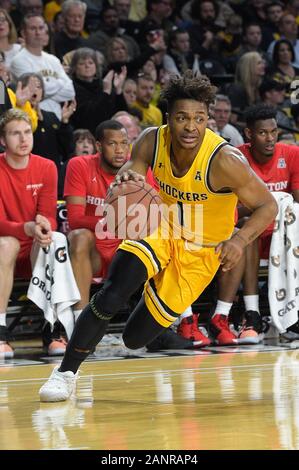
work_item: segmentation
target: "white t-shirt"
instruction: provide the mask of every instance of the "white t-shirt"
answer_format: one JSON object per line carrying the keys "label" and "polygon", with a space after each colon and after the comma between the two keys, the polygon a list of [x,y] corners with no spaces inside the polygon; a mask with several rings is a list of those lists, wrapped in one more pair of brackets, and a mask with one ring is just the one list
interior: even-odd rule
{"label": "white t-shirt", "polygon": [[11,63],[16,54],[20,51],[22,46],[20,44],[16,43],[15,43],[11,45],[12,47],[7,51],[2,51],[4,52],[5,60],[5,64],[9,69],[11,64]]}
{"label": "white t-shirt", "polygon": [[24,47],[16,54],[11,63],[10,70],[14,78],[16,79],[24,73],[34,72],[35,73],[39,73],[43,78],[45,90],[45,99],[40,103],[40,108],[44,110],[53,112],[57,115],[58,119],[61,119],[61,103],[74,99],[75,93],[72,80],[66,74],[59,59],[55,56],[47,53],[43,51],[39,56],[31,53]]}

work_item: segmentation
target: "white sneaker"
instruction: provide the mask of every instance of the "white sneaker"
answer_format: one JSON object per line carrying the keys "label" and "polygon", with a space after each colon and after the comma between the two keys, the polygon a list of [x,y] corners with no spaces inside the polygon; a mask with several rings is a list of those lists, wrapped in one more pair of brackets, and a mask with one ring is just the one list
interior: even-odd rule
{"label": "white sneaker", "polygon": [[70,371],[62,372],[58,371],[58,365],[53,371],[51,375],[45,384],[40,388],[39,392],[40,400],[43,402],[53,402],[64,401],[70,398],[75,390],[76,386],[76,381],[78,377],[78,372],[75,374]]}

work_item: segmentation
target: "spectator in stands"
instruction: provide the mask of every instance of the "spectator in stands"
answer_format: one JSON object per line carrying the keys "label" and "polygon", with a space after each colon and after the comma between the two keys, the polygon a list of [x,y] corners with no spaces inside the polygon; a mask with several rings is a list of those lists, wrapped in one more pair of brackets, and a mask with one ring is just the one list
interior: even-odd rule
{"label": "spectator in stands", "polygon": [[120,111],[118,112],[112,116],[112,119],[122,124],[125,128],[126,129],[129,143],[131,145],[136,141],[141,132],[141,128],[136,121],[134,117],[127,112],[125,111]]}
{"label": "spectator in stands", "polygon": [[150,75],[146,75],[143,73],[139,73],[137,79],[137,94],[136,101],[133,106],[142,111],[143,117],[141,123],[141,127],[146,128],[152,126],[158,126],[162,125],[162,114],[159,108],[151,104],[155,89],[155,83]]}
{"label": "spectator in stands", "polygon": [[286,127],[290,129],[295,129],[295,122],[288,115],[284,110],[282,106],[285,101],[286,97],[286,85],[271,78],[267,78],[263,80],[260,86],[260,94],[262,102],[267,105],[272,106],[277,110],[276,119],[278,126],[283,128]]}
{"label": "spectator in stands", "polygon": [[73,54],[70,67],[70,74],[74,83],[76,94],[77,107],[76,111],[72,117],[72,123],[75,128],[86,128],[93,134],[98,124],[110,118],[113,114],[119,110],[126,110],[127,108],[122,92],[123,85],[126,78],[126,68],[122,67],[120,73],[115,73],[112,69],[102,80],[100,66],[98,62],[96,51],[88,48],[80,48]]}
{"label": "spectator in stands", "polygon": [[218,59],[218,45],[217,34],[222,28],[215,23],[219,8],[217,3],[213,0],[207,0],[201,1],[193,0],[191,8],[191,13],[192,21],[191,25],[187,28],[190,34],[191,48],[193,52],[199,54],[200,59]]}
{"label": "spectator in stands", "polygon": [[[6,110],[12,107],[17,108],[27,113],[31,120],[32,128],[33,132],[37,129],[38,118],[36,110],[32,107],[29,100],[31,96],[37,92],[35,83],[31,83],[25,86],[18,82],[15,92],[9,87],[5,86],[5,91],[9,97],[9,101],[6,100]],[[0,71],[1,69],[1,61],[0,63]],[[5,85],[7,83],[3,82]]]}
{"label": "spectator in stands", "polygon": [[35,15],[25,17],[22,24],[21,33],[25,41],[25,47],[21,49],[13,59],[11,65],[11,72],[15,79],[25,73],[31,72],[40,73],[43,77],[45,89],[45,97],[39,107],[44,110],[54,112],[59,120],[61,120],[61,103],[73,99],[75,95],[74,88],[71,80],[66,74],[58,58],[43,51],[43,43],[46,25],[43,17]]}
{"label": "spectator in stands", "polygon": [[81,47],[87,46],[87,40],[84,36],[84,23],[87,5],[87,4],[79,0],[67,0],[62,3],[62,15],[64,22],[64,27],[62,31],[55,34],[54,40],[56,56],[61,60],[66,53],[77,49]]}
{"label": "spectator in stands", "polygon": [[217,35],[219,47],[219,56],[222,58],[222,62],[225,66],[227,72],[234,71],[235,67],[236,57],[238,57],[241,46],[242,40],[242,17],[238,15],[233,15],[228,18],[226,22],[226,26],[225,30],[219,31]]}
{"label": "spectator in stands", "polygon": [[108,40],[114,37],[121,37],[126,43],[128,48],[129,56],[133,59],[137,58],[140,52],[139,46],[133,38],[123,32],[122,28],[120,28],[118,15],[114,7],[109,5],[104,8],[101,12],[100,16],[102,24],[100,28],[89,37],[88,42],[88,46],[105,54],[106,47]]}
{"label": "spectator in stands", "polygon": [[94,137],[89,130],[85,129],[78,129],[74,131],[73,136],[75,146],[74,155],[74,156],[89,155],[95,154],[97,151],[96,145],[96,141]]}
{"label": "spectator in stands", "polygon": [[87,7],[85,23],[86,29],[89,34],[100,29],[101,27],[101,13],[103,9],[110,5],[109,1],[107,0],[84,0],[84,3],[86,3]]}
{"label": "spectator in stands", "polygon": [[44,83],[42,78],[39,74],[31,73],[20,75],[18,81],[24,88],[28,86],[34,89],[28,99],[32,107],[37,112],[38,120],[37,128],[34,133],[34,138],[33,153],[40,155],[53,161],[56,165],[58,173],[58,195],[60,198],[63,194],[63,181],[64,171],[63,167],[65,162],[74,153],[73,129],[69,122],[71,116],[74,112],[76,108],[76,103],[74,100],[70,102],[65,102],[62,108],[62,118],[60,122],[54,113],[40,109],[39,105],[44,95]]}
{"label": "spectator in stands", "polygon": [[177,28],[169,34],[169,44],[168,53],[164,55],[163,64],[164,69],[170,73],[180,75],[188,69],[192,69],[194,72],[199,70],[199,61],[198,55],[193,53],[191,49],[189,33],[186,30]]}
{"label": "spectator in stands", "polygon": [[[299,68],[299,40],[297,39],[298,33],[298,25],[295,17],[291,13],[285,12],[280,19],[279,23],[279,27],[280,39],[286,39],[290,41],[294,49],[295,59],[293,65]],[[272,58],[274,48],[276,41],[272,41],[269,47],[267,52],[270,58]]]}
{"label": "spectator in stands", "polygon": [[202,17],[208,16],[209,17],[213,16],[213,10],[216,10],[217,14],[215,21],[216,25],[221,28],[225,28],[227,24],[227,20],[233,16],[234,16],[234,11],[231,6],[227,3],[218,0],[211,6],[210,2],[203,2],[200,0],[190,0],[181,8],[180,15],[184,21],[192,21],[192,8],[193,4],[205,3],[202,8],[203,10]]}
{"label": "spectator in stands", "polygon": [[89,301],[90,286],[93,277],[106,277],[108,267],[120,242],[118,239],[97,239],[96,227],[101,215],[98,207],[103,206],[107,191],[121,166],[127,161],[129,154],[129,142],[125,127],[117,121],[109,120],[100,124],[96,130],[96,144],[98,153],[94,155],[79,156],[71,159],[68,165],[66,177],[64,194],[67,202],[68,218],[71,230],[68,237],[70,245],[70,256],[75,277],[81,296],[81,301],[74,306],[75,321]]}
{"label": "spectator in stands", "polygon": [[42,0],[16,0],[16,8],[12,10],[10,15],[18,32],[22,22],[25,16],[29,15],[33,15],[42,16],[43,14],[43,4]]}
{"label": "spectator in stands", "polygon": [[283,4],[278,1],[272,1],[265,5],[266,19],[266,25],[263,25],[262,30],[262,49],[267,50],[272,41],[279,39],[279,23],[284,11],[283,8]]}
{"label": "spectator in stands", "polygon": [[123,95],[129,110],[132,107],[136,100],[137,89],[137,85],[135,80],[129,78],[125,80],[123,88]]}
{"label": "spectator in stands", "polygon": [[1,50],[0,53],[0,77],[7,87],[10,84],[11,80],[11,76],[7,67],[5,63],[5,57],[3,52]]}
{"label": "spectator in stands", "polygon": [[155,56],[152,56],[142,67],[139,72],[140,73],[151,76],[155,83],[155,88],[151,103],[152,104],[156,106],[160,99],[161,93],[161,86],[159,82],[158,74],[159,72],[158,71],[162,65],[162,63],[160,66],[156,64],[155,60]]}
{"label": "spectator in stands", "polygon": [[16,53],[21,49],[21,45],[17,43],[17,33],[14,25],[12,20],[10,16],[4,8],[0,8],[0,51],[4,52],[6,66],[9,68],[12,60]]}
{"label": "spectator in stands", "polygon": [[[132,37],[136,40],[138,36],[139,30],[139,21],[134,20],[129,17],[132,5],[135,6],[136,2],[129,0],[114,0],[113,5],[118,15],[119,19],[119,24],[126,34]],[[145,0],[144,3],[145,5]]]}
{"label": "spectator in stands", "polygon": [[293,46],[291,42],[285,39],[281,39],[276,42],[273,49],[273,56],[272,58],[273,66],[269,72],[274,79],[286,85],[287,91],[287,96],[289,96],[290,91],[289,89],[292,82],[299,79],[299,67],[293,65],[295,61],[295,54]]}
{"label": "spectator in stands", "polygon": [[145,18],[140,22],[139,27],[139,32],[138,36],[140,44],[146,44],[146,36],[149,31],[161,30],[167,33],[173,29],[174,25],[173,21],[170,18],[173,12],[173,0],[147,0],[146,3],[147,14]]}
{"label": "spectator in stands", "polygon": [[259,52],[260,54],[264,51],[261,50],[262,36],[262,30],[260,24],[256,23],[250,23],[245,25],[243,29],[243,44],[239,53],[239,56],[241,56],[245,53],[250,52]]}
{"label": "spectator in stands", "polygon": [[0,155],[1,178],[0,191],[0,326],[0,357],[13,357],[14,353],[12,348],[7,341],[6,315],[9,298],[13,286],[14,270],[16,276],[29,277],[31,272],[30,259],[31,248],[34,242],[43,247],[47,247],[51,242],[52,232],[56,226],[57,180],[57,171],[54,162],[32,154],[33,138],[31,122],[27,114],[17,109],[11,109],[1,116],[0,123],[0,134],[1,142],[6,151]]}
{"label": "spectator in stands", "polygon": [[107,41],[106,50],[106,56],[108,65],[108,69],[112,69],[119,73],[121,66],[125,65],[127,69],[127,73],[128,77],[136,76],[137,73],[152,56],[161,50],[164,51],[166,47],[162,36],[158,36],[155,41],[150,44],[145,46],[142,51],[137,58],[131,59],[129,55],[128,48],[125,41],[121,37],[116,37],[112,38]]}
{"label": "spectator in stands", "polygon": [[[246,157],[250,166],[254,171],[265,183],[270,191],[282,191],[292,194],[295,201],[299,203],[299,148],[293,145],[277,143],[278,131],[276,119],[276,109],[263,104],[248,108],[245,116],[246,120],[245,134],[249,143],[238,147]],[[230,272],[220,276],[221,291],[233,293],[229,300],[226,296],[226,304],[221,306],[221,314],[228,315],[231,306],[243,275],[243,289],[245,308],[245,323],[239,335],[238,343],[258,343],[260,339],[259,334],[261,330],[261,320],[259,312],[258,273],[260,258],[268,260],[273,227],[273,223],[260,235],[259,239],[247,246],[245,256],[245,272],[240,264]],[[241,224],[245,217],[250,217],[251,213],[250,209],[245,207],[239,207],[239,220]],[[220,309],[216,306],[216,312]]]}
{"label": "spectator in stands", "polygon": [[131,6],[131,0],[114,0],[113,3],[113,5],[117,12],[119,18],[121,22],[124,22],[128,20]]}
{"label": "spectator in stands", "polygon": [[249,23],[254,22],[263,25],[266,23],[266,18],[265,5],[267,4],[267,0],[248,0],[240,5],[234,4],[234,9],[236,9],[238,13],[242,14],[243,18]]}
{"label": "spectator in stands", "polygon": [[232,125],[229,122],[231,114],[231,103],[229,98],[225,95],[219,95],[216,95],[215,106],[211,107],[212,115],[214,116],[218,132],[214,131],[227,140],[231,145],[236,146],[243,144],[244,142],[243,138],[237,129]]}
{"label": "spectator in stands", "polygon": [[[259,91],[259,87],[265,74],[265,63],[261,55],[256,52],[248,52],[241,57],[237,65],[235,79],[235,83],[229,87],[228,93],[233,109],[240,112],[244,111],[247,106],[257,103],[260,99]],[[231,120],[234,124],[237,119],[236,115],[232,114]],[[239,116],[239,120],[242,121],[242,120]]]}
{"label": "spectator in stands", "polygon": [[61,12],[58,12],[54,17],[54,19],[52,23],[50,25],[54,35],[59,32],[63,31],[64,27],[64,20]]}

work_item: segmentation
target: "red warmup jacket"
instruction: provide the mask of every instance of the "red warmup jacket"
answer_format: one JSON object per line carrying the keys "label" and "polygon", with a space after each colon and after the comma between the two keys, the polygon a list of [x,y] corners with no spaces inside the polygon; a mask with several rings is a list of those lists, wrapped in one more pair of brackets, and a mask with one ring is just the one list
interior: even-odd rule
{"label": "red warmup jacket", "polygon": [[6,161],[5,154],[0,154],[0,236],[12,236],[22,241],[33,240],[24,233],[24,222],[34,221],[37,214],[43,215],[50,221],[52,230],[56,229],[57,187],[57,170],[55,164],[50,160],[36,155],[30,154],[29,162],[26,168],[22,169],[15,169],[9,166]]}

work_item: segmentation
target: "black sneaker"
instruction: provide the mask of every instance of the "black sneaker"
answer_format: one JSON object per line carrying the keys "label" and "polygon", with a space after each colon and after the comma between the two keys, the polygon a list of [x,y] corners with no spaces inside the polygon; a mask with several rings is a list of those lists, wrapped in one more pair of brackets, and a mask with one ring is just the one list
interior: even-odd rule
{"label": "black sneaker", "polygon": [[287,328],[286,332],[280,334],[280,338],[286,341],[286,342],[290,342],[299,340],[299,321],[296,322],[296,323],[291,326]]}
{"label": "black sneaker", "polygon": [[49,322],[46,322],[42,331],[42,335],[43,347],[44,351],[50,356],[60,356],[65,354],[67,343],[62,324],[57,320],[54,325],[53,331],[51,331],[51,326]]}
{"label": "black sneaker", "polygon": [[194,347],[193,341],[182,337],[178,335],[170,328],[169,328],[164,331],[156,338],[151,342],[146,345],[146,347],[149,352],[153,352],[161,350],[174,349],[193,349]]}
{"label": "black sneaker", "polygon": [[263,324],[261,316],[257,311],[246,311],[245,314],[245,321],[242,327],[238,337],[238,344],[257,344],[261,342],[263,338],[261,334],[263,330]]}

